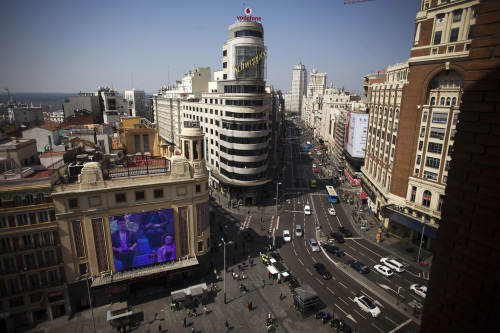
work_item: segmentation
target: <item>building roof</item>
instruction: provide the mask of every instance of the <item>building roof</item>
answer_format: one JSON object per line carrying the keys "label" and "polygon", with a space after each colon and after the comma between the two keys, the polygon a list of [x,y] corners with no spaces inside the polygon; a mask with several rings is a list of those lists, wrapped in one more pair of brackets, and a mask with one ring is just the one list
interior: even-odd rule
{"label": "building roof", "polygon": [[87,125],[94,124],[94,121],[92,116],[70,116],[65,119],[67,125]]}
{"label": "building roof", "polygon": [[37,127],[39,128],[51,131],[55,131],[60,129],[61,127],[60,123],[49,121],[44,121],[46,122],[42,125]]}

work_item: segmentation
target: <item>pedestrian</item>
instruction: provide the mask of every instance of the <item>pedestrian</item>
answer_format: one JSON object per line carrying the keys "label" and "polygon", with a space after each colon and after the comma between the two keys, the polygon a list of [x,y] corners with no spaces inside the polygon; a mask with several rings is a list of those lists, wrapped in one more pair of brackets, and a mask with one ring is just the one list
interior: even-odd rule
{"label": "pedestrian", "polygon": [[186,309],[187,315],[189,317],[191,317],[191,313],[189,308]]}
{"label": "pedestrian", "polygon": [[225,333],[227,333],[229,330],[229,324],[226,319],[225,324]]}
{"label": "pedestrian", "polygon": [[283,296],[281,292],[279,297],[280,299],[281,302]]}
{"label": "pedestrian", "polygon": [[253,308],[252,302],[250,302],[249,305],[249,310],[251,311]]}
{"label": "pedestrian", "polygon": [[268,274],[269,279],[271,279],[272,275],[272,274],[270,271]]}
{"label": "pedestrian", "polygon": [[183,326],[185,329],[186,325],[186,318],[185,316],[182,322],[183,322]]}
{"label": "pedestrian", "polygon": [[158,332],[161,333],[162,333],[162,328],[161,323],[158,327]]}
{"label": "pedestrian", "polygon": [[247,308],[249,312],[250,310],[250,303],[247,303]]}
{"label": "pedestrian", "polygon": [[263,227],[262,223],[260,227],[261,231],[263,231]]}
{"label": "pedestrian", "polygon": [[206,306],[205,306],[203,310],[205,315],[208,315],[208,310]]}
{"label": "pedestrian", "polygon": [[117,326],[117,332],[120,333],[121,329],[121,325],[119,323]]}
{"label": "pedestrian", "polygon": [[192,333],[196,332],[195,328],[193,325],[191,331]]}

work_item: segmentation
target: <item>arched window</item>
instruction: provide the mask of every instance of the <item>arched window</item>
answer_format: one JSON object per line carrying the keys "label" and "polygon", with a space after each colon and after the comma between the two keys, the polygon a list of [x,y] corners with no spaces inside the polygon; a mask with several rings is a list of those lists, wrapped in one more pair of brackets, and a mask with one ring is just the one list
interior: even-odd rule
{"label": "arched window", "polygon": [[393,115],[393,108],[390,108],[390,115],[388,116],[392,117]]}
{"label": "arched window", "polygon": [[445,105],[445,99],[443,96],[440,101],[440,105]]}
{"label": "arched window", "polygon": [[446,100],[446,104],[447,106],[451,105],[451,99],[449,96]]}
{"label": "arched window", "polygon": [[422,206],[427,207],[429,208],[430,206],[432,195],[430,191],[429,190],[425,190],[423,195]]}
{"label": "arched window", "polygon": [[25,197],[26,204],[32,204],[34,203],[34,199],[33,195],[29,194],[28,193]]}
{"label": "arched window", "polygon": [[45,203],[45,197],[44,193],[39,193],[38,192],[37,197],[38,204]]}
{"label": "arched window", "polygon": [[399,117],[399,109],[396,110],[396,114],[395,118],[398,119]]}
{"label": "arched window", "polygon": [[21,196],[17,195],[13,197],[14,205],[17,206],[21,206],[22,204],[22,200]]}
{"label": "arched window", "polygon": [[454,106],[455,106],[457,102],[457,98],[455,97],[453,97],[451,101],[451,105]]}
{"label": "arched window", "polygon": [[436,99],[435,97],[432,97],[430,101],[430,105],[435,105]]}

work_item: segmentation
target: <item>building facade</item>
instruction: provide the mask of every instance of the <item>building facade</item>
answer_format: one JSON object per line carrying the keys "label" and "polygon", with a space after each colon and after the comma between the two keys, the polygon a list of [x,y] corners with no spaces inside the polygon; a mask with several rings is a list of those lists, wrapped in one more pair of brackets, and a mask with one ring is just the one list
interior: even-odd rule
{"label": "building facade", "polygon": [[147,118],[147,114],[146,101],[145,92],[142,90],[137,90],[133,89],[131,90],[125,90],[124,95],[125,100],[128,102],[128,112],[129,116],[134,117],[138,117]]}
{"label": "building facade", "polygon": [[307,93],[306,89],[307,83],[307,73],[305,65],[300,63],[295,65],[292,72],[291,91],[291,99],[287,101],[287,111],[288,111],[294,114],[300,115],[302,108],[303,99],[304,99]]}

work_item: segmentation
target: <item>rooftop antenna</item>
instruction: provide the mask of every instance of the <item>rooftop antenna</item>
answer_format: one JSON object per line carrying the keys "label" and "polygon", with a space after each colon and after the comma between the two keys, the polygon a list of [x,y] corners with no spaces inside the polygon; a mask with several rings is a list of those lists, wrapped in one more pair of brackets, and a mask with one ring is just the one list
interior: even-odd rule
{"label": "rooftop antenna", "polygon": [[131,74],[132,80],[132,91],[134,89],[133,78],[133,73]]}
{"label": "rooftop antenna", "polygon": [[167,88],[169,85],[169,67],[168,65],[168,70],[167,83]]}

